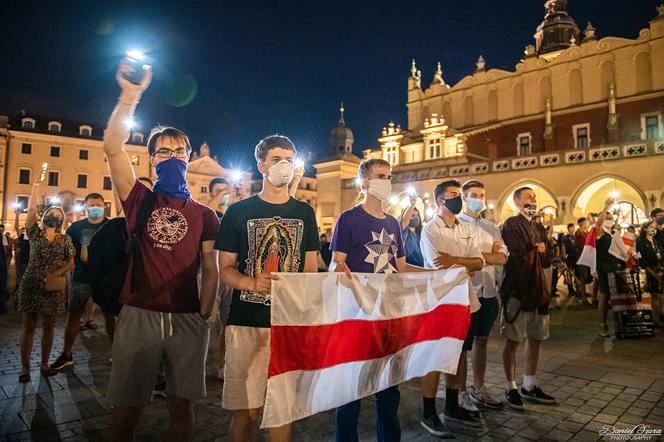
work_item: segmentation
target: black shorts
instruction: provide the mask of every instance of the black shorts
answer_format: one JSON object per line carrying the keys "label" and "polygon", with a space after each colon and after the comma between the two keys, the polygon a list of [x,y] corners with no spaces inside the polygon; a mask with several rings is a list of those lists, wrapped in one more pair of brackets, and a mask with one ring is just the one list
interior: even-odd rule
{"label": "black shorts", "polygon": [[472,350],[474,337],[475,333],[475,324],[476,324],[479,311],[471,314],[471,320],[467,335],[464,341],[462,349],[464,351],[468,351]]}

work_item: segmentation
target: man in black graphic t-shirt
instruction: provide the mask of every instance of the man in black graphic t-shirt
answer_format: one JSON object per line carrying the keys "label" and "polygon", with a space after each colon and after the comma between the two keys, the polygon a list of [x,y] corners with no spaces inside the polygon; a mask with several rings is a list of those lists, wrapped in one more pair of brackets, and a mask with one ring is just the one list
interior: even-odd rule
{"label": "man in black graphic t-shirt", "polygon": [[[234,289],[226,338],[226,359],[222,407],[231,411],[230,440],[256,440],[259,409],[264,403],[268,372],[269,352],[271,272],[316,272],[319,246],[318,230],[314,212],[311,206],[288,196],[288,185],[293,178],[296,149],[287,137],[275,135],[261,140],[254,150],[258,168],[263,175],[263,188],[259,194],[230,206],[226,212],[215,245],[221,252],[221,275],[223,282]],[[287,440],[290,436],[290,424],[270,430],[270,440]]]}

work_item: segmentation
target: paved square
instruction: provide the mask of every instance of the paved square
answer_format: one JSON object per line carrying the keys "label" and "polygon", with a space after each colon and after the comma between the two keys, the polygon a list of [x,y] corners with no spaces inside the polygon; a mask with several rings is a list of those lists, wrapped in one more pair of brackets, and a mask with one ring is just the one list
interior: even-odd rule
{"label": "paved square", "polygon": [[[483,429],[475,431],[451,426],[459,440],[573,440],[587,441],[599,439],[598,430],[607,425],[623,428],[644,424],[659,428],[664,427],[664,333],[648,339],[620,341],[598,338],[595,309],[579,307],[573,301],[567,306],[552,311],[550,340],[543,345],[537,383],[559,400],[556,406],[528,404],[524,413],[507,409],[483,412]],[[36,334],[32,360],[32,382],[24,385],[17,382],[20,366],[19,347],[20,315],[13,311],[0,318],[0,438],[7,441],[26,440],[107,440],[110,409],[104,397],[110,375],[109,344],[103,330],[103,318],[98,314],[99,329],[81,333],[74,350],[76,365],[49,379],[39,376],[38,368],[40,332]],[[195,440],[227,440],[229,414],[220,407],[221,384],[216,378],[217,349],[212,346],[208,364],[208,398],[196,405]],[[400,413],[404,441],[422,441],[435,440],[419,426],[421,403],[418,379],[401,386],[402,397]],[[295,423],[293,441],[334,441],[334,413],[326,412]],[[168,430],[168,418],[164,400],[158,399],[146,409],[136,437],[143,442],[165,440]],[[501,352],[503,342],[495,330],[489,344],[488,388],[500,395],[504,388]],[[362,403],[359,431],[361,440],[375,440],[374,409],[371,398]],[[60,317],[51,361],[62,350],[64,318]],[[519,351],[519,384],[522,376],[523,355]],[[442,411],[444,402],[441,398],[438,405]]]}

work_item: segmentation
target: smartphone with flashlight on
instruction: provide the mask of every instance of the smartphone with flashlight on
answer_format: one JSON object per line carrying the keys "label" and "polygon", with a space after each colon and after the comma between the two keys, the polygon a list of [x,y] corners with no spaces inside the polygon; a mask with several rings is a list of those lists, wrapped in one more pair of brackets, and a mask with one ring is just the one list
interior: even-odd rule
{"label": "smartphone with flashlight on", "polygon": [[142,52],[134,50],[126,51],[125,57],[126,61],[131,65],[132,71],[131,73],[127,73],[124,75],[127,80],[134,84],[140,84],[142,80],[144,73],[143,64],[144,66],[144,56]]}

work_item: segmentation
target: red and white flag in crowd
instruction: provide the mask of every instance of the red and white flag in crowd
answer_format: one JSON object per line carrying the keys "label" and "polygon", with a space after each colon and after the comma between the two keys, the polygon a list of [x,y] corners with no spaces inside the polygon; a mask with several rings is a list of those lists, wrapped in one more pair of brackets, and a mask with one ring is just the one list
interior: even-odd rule
{"label": "red and white flag in crowd", "polygon": [[[586,236],[586,242],[577,263],[589,267],[591,271],[591,275],[596,278],[598,277],[597,270],[596,245],[596,228],[593,226]],[[627,262],[629,258],[629,252],[623,240],[618,229],[611,237],[611,244],[609,248],[609,253],[617,258]]]}
{"label": "red and white flag in crowd", "polygon": [[271,355],[262,427],[276,427],[357,400],[432,371],[455,373],[457,365],[470,322],[469,279],[463,267],[450,270],[402,274],[373,274],[355,273],[351,281],[343,273],[303,274],[279,272],[279,278],[272,286],[270,349]]}

